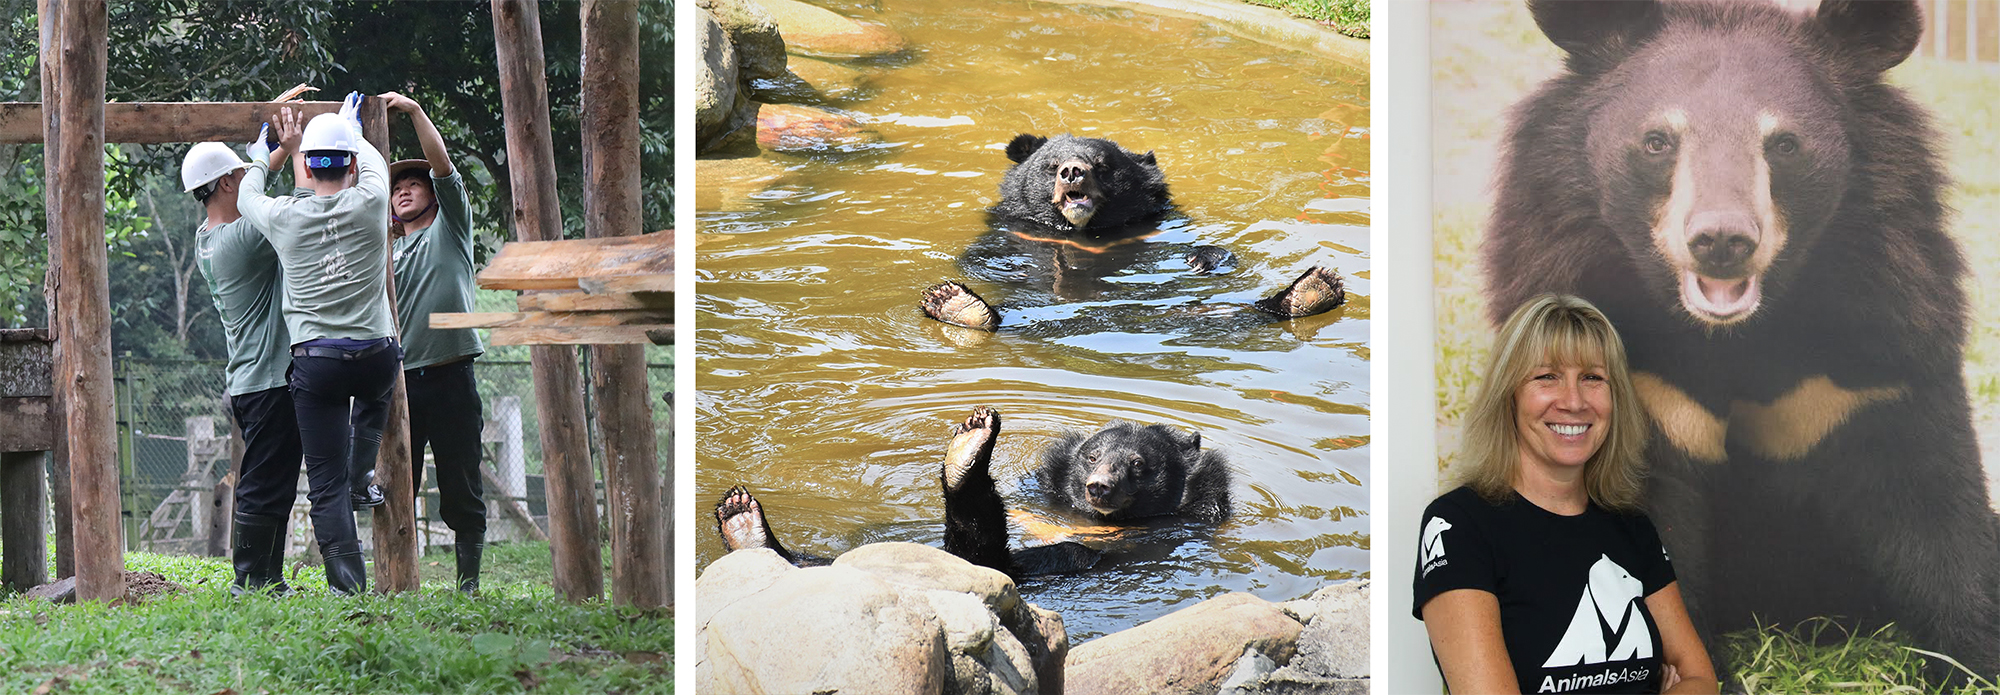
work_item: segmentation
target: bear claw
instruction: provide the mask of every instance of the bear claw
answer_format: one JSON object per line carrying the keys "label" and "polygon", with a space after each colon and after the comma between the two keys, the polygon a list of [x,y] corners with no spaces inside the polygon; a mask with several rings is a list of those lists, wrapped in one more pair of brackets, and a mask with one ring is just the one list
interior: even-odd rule
{"label": "bear claw", "polygon": [[1284,318],[1294,318],[1322,313],[1342,306],[1346,300],[1343,282],[1339,275],[1321,266],[1316,265],[1306,271],[1283,291],[1255,303],[1258,309]]}
{"label": "bear claw", "polygon": [[1233,263],[1235,259],[1231,253],[1220,246],[1204,245],[1196,247],[1184,257],[1184,261],[1194,273],[1203,275],[1216,273],[1220,269]]}
{"label": "bear claw", "polygon": [[759,503],[743,486],[736,486],[729,489],[714,508],[719,531],[727,548],[732,552],[741,549],[771,547],[769,529]]}
{"label": "bear claw", "polygon": [[942,322],[977,329],[990,331],[998,329],[999,317],[991,306],[970,289],[958,283],[948,281],[923,290],[920,307],[927,316]]}
{"label": "bear claw", "polygon": [[969,473],[985,470],[989,463],[994,442],[1000,429],[1001,420],[998,411],[990,407],[981,406],[975,408],[965,421],[954,424],[943,467],[944,483],[947,491],[957,491]]}

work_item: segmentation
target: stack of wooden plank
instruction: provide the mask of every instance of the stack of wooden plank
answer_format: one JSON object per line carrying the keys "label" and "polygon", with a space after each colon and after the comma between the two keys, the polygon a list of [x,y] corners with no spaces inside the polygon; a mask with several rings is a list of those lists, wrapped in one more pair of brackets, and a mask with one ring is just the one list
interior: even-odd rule
{"label": "stack of wooden plank", "polygon": [[475,280],[481,289],[518,290],[517,312],[489,313],[435,313],[429,319],[432,328],[491,328],[490,342],[495,345],[625,344],[672,344],[673,331],[674,248],[671,230],[629,237],[507,243]]}

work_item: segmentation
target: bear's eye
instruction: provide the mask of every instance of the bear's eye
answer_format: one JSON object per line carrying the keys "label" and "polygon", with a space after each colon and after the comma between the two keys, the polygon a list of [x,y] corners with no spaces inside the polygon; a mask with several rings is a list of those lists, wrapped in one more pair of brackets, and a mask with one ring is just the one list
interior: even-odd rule
{"label": "bear's eye", "polygon": [[1795,136],[1787,134],[1774,137],[1768,146],[1771,152],[1781,155],[1789,155],[1796,154],[1800,149],[1800,143]]}
{"label": "bear's eye", "polygon": [[1094,452],[1086,454],[1086,460],[1091,463],[1096,463],[1098,459],[1098,455]]}
{"label": "bear's eye", "polygon": [[1645,152],[1652,155],[1660,155],[1673,151],[1674,145],[1671,139],[1663,133],[1655,132],[1650,132],[1645,137],[1642,143]]}

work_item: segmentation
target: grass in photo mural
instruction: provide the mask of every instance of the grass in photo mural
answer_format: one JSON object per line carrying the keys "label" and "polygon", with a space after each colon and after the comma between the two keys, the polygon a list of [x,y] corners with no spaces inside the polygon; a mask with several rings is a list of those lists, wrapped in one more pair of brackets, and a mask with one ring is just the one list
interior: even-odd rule
{"label": "grass in photo mural", "polygon": [[453,590],[453,558],[449,550],[419,559],[423,590],[411,594],[349,598],[330,594],[317,567],[287,568],[287,581],[300,592],[292,597],[234,597],[227,591],[233,574],[227,559],[127,553],[127,570],[155,572],[187,590],[153,595],[140,604],[111,607],[96,603],[60,606],[18,595],[0,599],[0,692],[17,693],[400,693],[672,693],[673,621],[665,614],[594,603],[575,606],[562,600],[550,589],[549,549],[545,542],[489,545],[480,595],[470,598]]}
{"label": "grass in photo mural", "polygon": [[[1489,208],[1490,184],[1506,123],[1505,111],[1561,66],[1561,52],[1544,37],[1519,3],[1453,1],[1436,3],[1432,11],[1432,37],[1453,37],[1450,41],[1432,40],[1433,207],[1436,322],[1437,424],[1440,474],[1456,463],[1462,420],[1485,366],[1493,331],[1485,318],[1484,273],[1449,269],[1480,269],[1479,244]],[[1971,271],[1966,288],[1971,327],[1964,370],[1981,450],[1991,479],[2000,450],[2000,166],[2000,101],[1993,98],[2000,76],[1991,65],[1972,65],[1918,56],[1887,72],[1888,80],[1932,112],[1951,185],[1944,202],[1954,211],[1947,228],[1962,248]],[[1893,630],[1849,636],[1829,620],[1782,629],[1772,626],[1725,635],[1709,649],[1725,662],[1743,665],[1735,675],[1750,693],[1831,692],[1854,693],[2000,693],[2000,684],[1979,679],[1950,690],[1924,681],[1923,663],[1954,662],[1949,656],[1912,648]]]}

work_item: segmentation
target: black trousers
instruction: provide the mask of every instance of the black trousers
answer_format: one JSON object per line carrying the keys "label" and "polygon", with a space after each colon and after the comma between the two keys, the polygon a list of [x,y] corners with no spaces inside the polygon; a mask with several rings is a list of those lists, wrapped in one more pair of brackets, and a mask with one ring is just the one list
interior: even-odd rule
{"label": "black trousers", "polygon": [[480,467],[482,456],[480,437],[483,421],[483,405],[477,392],[472,359],[465,359],[458,362],[404,371],[409,404],[411,455],[414,490],[422,490],[423,454],[426,443],[430,446],[436,464],[439,492],[438,517],[461,538],[467,534],[483,535],[488,527]]}
{"label": "black trousers", "polygon": [[354,428],[367,427],[379,433],[386,422],[389,399],[401,361],[401,351],[393,346],[358,359],[294,355],[290,381],[308,483],[315,537],[323,548],[332,543],[358,539],[349,492],[350,439]]}
{"label": "black trousers", "polygon": [[245,447],[235,493],[235,509],[240,513],[269,517],[288,517],[296,495],[296,487],[301,466],[301,444],[293,399],[288,386],[229,397],[232,415],[243,432]]}

